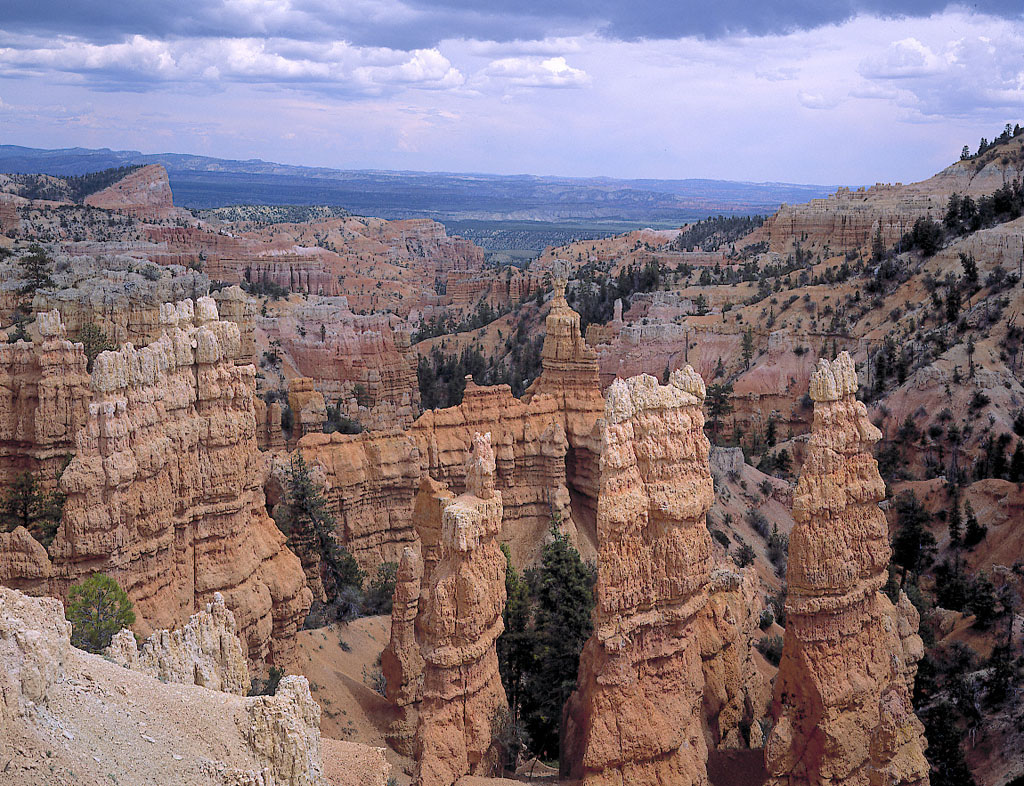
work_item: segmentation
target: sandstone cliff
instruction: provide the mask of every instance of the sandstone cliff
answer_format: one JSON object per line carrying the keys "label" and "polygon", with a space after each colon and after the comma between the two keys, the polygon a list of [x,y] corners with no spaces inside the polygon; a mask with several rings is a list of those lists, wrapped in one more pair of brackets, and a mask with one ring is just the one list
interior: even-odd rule
{"label": "sandstone cliff", "polygon": [[144,641],[140,649],[132,632],[124,629],[114,636],[104,655],[126,668],[142,672],[167,682],[195,685],[245,696],[251,686],[245,655],[237,635],[234,615],[226,606],[222,595],[218,592],[205,609],[192,616],[183,628],[172,631],[157,631]]}
{"label": "sandstone cliff", "polygon": [[708,600],[711,545],[704,517],[713,500],[708,441],[703,431],[704,382],[691,368],[675,371],[666,387],[647,375],[614,382],[608,390],[601,458],[601,492],[598,501],[598,567],[596,627],[581,656],[577,689],[566,706],[562,768],[585,784],[706,784],[707,747],[701,721],[703,677],[696,619]]}
{"label": "sandstone cliff", "polygon": [[[75,432],[75,456],[61,477],[61,488],[67,496],[62,521],[49,553],[32,548],[17,532],[3,537],[0,574],[5,583],[61,597],[71,584],[100,570],[114,576],[134,601],[140,633],[182,625],[195,610],[221,592],[235,613],[250,661],[287,659],[293,638],[311,600],[298,560],[284,546],[284,538],[266,513],[263,486],[267,469],[255,443],[254,367],[235,365],[239,332],[233,323],[219,321],[213,300],[202,298],[162,307],[163,336],[144,348],[102,353],[96,360],[88,396],[78,396],[73,375],[59,384],[63,404],[46,406],[55,414],[47,428],[72,430],[75,408],[88,401],[87,415]],[[80,374],[85,365],[81,351],[58,339],[63,329],[56,311],[37,320],[47,345],[67,356],[69,369]]]}
{"label": "sandstone cliff", "polygon": [[306,435],[298,445],[309,464],[324,468],[328,500],[338,521],[339,537],[365,568],[383,561],[398,561],[405,546],[413,542],[412,509],[419,478],[427,476],[446,483],[456,492],[465,488],[465,458],[476,432],[490,431],[496,459],[495,485],[501,490],[504,511],[500,538],[511,547],[514,564],[522,567],[536,561],[553,517],[558,517],[586,559],[596,555],[595,523],[600,438],[595,426],[604,406],[597,380],[597,357],[585,346],[579,331],[579,317],[561,297],[551,309],[547,322],[542,374],[522,399],[516,399],[507,385],[480,387],[468,380],[461,405],[423,413],[407,430],[346,435]]}
{"label": "sandstone cliff", "polygon": [[499,674],[495,642],[503,630],[502,614],[505,602],[505,560],[498,544],[502,505],[501,493],[494,488],[495,461],[489,435],[477,434],[467,468],[467,491],[444,506],[439,559],[429,576],[416,624],[423,660],[423,684],[415,742],[416,766],[415,779],[418,786],[450,786],[464,774],[490,775],[496,763],[490,753],[493,737],[491,724],[497,712],[508,705]]}
{"label": "sandstone cliff", "polygon": [[784,649],[776,681],[773,708],[775,724],[765,744],[765,761],[774,786],[820,785],[927,784],[928,776],[923,730],[911,706],[912,685],[923,647],[917,633],[918,615],[904,595],[896,607],[879,591],[885,582],[890,555],[887,524],[878,504],[884,497],[884,485],[870,450],[881,435],[868,419],[865,406],[856,399],[857,378],[852,359],[844,352],[832,363],[822,360],[809,385],[814,403],[814,421],[806,459],[793,500],[795,526],[791,534],[788,569],[787,620]]}
{"label": "sandstone cliff", "polygon": [[[70,628],[58,599],[32,598],[0,586],[0,760],[3,764],[3,782],[12,786],[37,786],[42,783],[97,784],[114,782],[128,786],[167,782],[169,772],[180,786],[325,786],[319,728],[320,711],[304,677],[284,677],[274,697],[245,698],[188,685],[168,684],[70,647]],[[385,786],[389,769],[379,752],[362,745],[330,749],[344,760],[334,765],[366,768],[364,783]]]}
{"label": "sandstone cliff", "polygon": [[143,219],[192,218],[188,212],[174,207],[167,173],[161,165],[149,165],[137,169],[107,188],[86,197],[84,201],[87,206],[110,210],[123,211],[133,216]]}

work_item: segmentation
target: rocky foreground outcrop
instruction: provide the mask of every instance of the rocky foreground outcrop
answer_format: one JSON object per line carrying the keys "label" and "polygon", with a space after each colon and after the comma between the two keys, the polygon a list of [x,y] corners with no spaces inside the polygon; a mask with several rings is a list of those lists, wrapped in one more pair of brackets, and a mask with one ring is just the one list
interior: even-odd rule
{"label": "rocky foreground outcrop", "polygon": [[886,580],[891,553],[885,516],[878,506],[886,491],[870,449],[881,435],[869,421],[864,405],[856,399],[857,379],[853,362],[846,352],[831,363],[823,359],[810,381],[810,395],[814,402],[814,419],[807,456],[794,496],[793,511],[796,523],[790,537],[784,649],[775,686],[772,712],[775,724],[765,743],[765,759],[772,786],[868,786],[928,783],[928,765],[923,753],[927,744],[911,703],[913,681],[923,648],[917,632],[919,617],[904,594],[895,607],[880,590]]}
{"label": "rocky foreground outcrop", "polygon": [[226,607],[222,594],[216,593],[212,602],[203,610],[193,615],[183,628],[172,631],[163,630],[155,632],[139,646],[130,630],[124,629],[115,635],[104,654],[110,659],[126,668],[142,672],[166,682],[195,685],[245,696],[251,685],[245,654],[237,635],[234,614]]}
{"label": "rocky foreground outcrop", "polygon": [[[110,574],[125,588],[136,607],[138,633],[184,625],[190,615],[220,592],[235,615],[250,661],[286,660],[312,599],[298,559],[285,546],[285,539],[266,512],[263,485],[268,468],[256,445],[254,367],[235,363],[239,333],[235,324],[219,320],[213,299],[199,298],[161,307],[162,336],[142,350],[129,346],[97,356],[88,389],[86,416],[75,434],[75,455],[61,477],[61,490],[67,495],[62,520],[49,554],[23,530],[0,536],[0,576],[5,584],[63,598],[70,585],[98,571]],[[81,349],[66,342],[58,311],[36,317],[43,340],[40,351],[67,359],[68,371],[81,374],[85,359]],[[81,402],[51,399],[35,417],[52,411],[57,419],[50,428],[70,430]],[[67,399],[80,389],[73,384],[56,385],[53,390]],[[60,369],[54,369],[50,378],[60,380]]]}
{"label": "rocky foreground outcrop", "polygon": [[341,757],[330,769],[358,771],[361,783],[384,786],[390,770],[379,751],[351,744],[338,746],[319,737],[320,710],[304,677],[285,676],[274,696],[246,698],[190,685],[169,684],[70,647],[71,628],[57,599],[33,598],[0,586],[0,759],[4,786],[117,783],[126,786],[168,782],[169,777],[182,786],[327,786],[323,756]]}
{"label": "rocky foreground outcrop", "polygon": [[704,521],[714,495],[702,409],[705,390],[701,377],[689,367],[673,372],[666,387],[648,375],[614,381],[607,394],[598,504],[598,566],[596,627],[581,656],[577,688],[566,707],[562,769],[585,784],[705,784],[707,751],[701,716],[704,682],[697,618],[707,603],[712,544]]}

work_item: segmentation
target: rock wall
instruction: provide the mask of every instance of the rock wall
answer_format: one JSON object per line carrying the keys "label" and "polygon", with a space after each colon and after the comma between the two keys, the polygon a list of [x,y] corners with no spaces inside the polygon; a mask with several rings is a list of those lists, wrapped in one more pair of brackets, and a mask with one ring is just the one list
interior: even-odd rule
{"label": "rock wall", "polygon": [[84,202],[87,206],[110,210],[122,211],[138,218],[149,220],[192,217],[187,211],[174,207],[167,173],[163,166],[154,164],[142,167],[130,173],[112,185],[85,198]]}
{"label": "rock wall", "polygon": [[269,339],[279,342],[281,352],[300,375],[313,379],[316,388],[332,406],[341,402],[343,413],[368,428],[386,429],[409,426],[418,412],[420,400],[416,371],[418,356],[411,346],[411,335],[404,321],[390,314],[357,315],[350,311],[346,297],[331,298],[311,298],[307,301],[278,306],[276,315],[259,319],[259,326]]}
{"label": "rock wall", "polygon": [[28,471],[37,474],[46,486],[54,487],[65,464],[75,451],[75,435],[86,423],[91,393],[83,347],[67,341],[58,311],[36,315],[39,341],[0,345],[0,483],[8,485],[17,474]]}
{"label": "rock wall", "polygon": [[239,695],[246,695],[251,685],[245,654],[237,635],[234,615],[226,606],[222,595],[218,592],[204,610],[192,615],[185,627],[173,631],[163,630],[157,631],[144,641],[140,649],[132,632],[125,629],[114,636],[104,655],[123,667],[142,672],[166,682],[196,685]]}
{"label": "rock wall", "polygon": [[598,504],[598,566],[596,626],[582,653],[576,691],[565,706],[562,771],[585,784],[707,784],[707,750],[701,716],[704,686],[698,618],[707,603],[712,544],[704,521],[714,495],[709,463],[709,443],[703,431],[704,382],[690,367],[673,373],[666,387],[648,375],[613,382],[607,394]]}
{"label": "rock wall", "polygon": [[784,205],[748,238],[748,242],[768,241],[771,252],[788,253],[796,243],[819,248],[827,245],[836,253],[852,250],[869,251],[876,232],[880,229],[887,248],[896,245],[902,234],[909,232],[918,218],[929,215],[935,220],[942,221],[950,194],[970,195],[974,198],[991,194],[1003,185],[1021,177],[1024,141],[1015,138],[1007,144],[996,147],[979,159],[957,162],[928,180],[910,184],[878,184],[866,189],[839,188],[833,196],[798,205]]}
{"label": "rock wall", "polygon": [[810,381],[810,395],[814,402],[814,419],[807,456],[792,502],[795,524],[790,537],[784,649],[775,686],[772,712],[775,722],[764,749],[771,786],[927,784],[928,770],[922,726],[913,712],[911,696],[917,661],[923,655],[916,612],[904,595],[896,607],[881,592],[891,555],[886,519],[878,505],[886,493],[871,450],[881,433],[869,422],[865,406],[856,399],[857,379],[853,362],[846,352],[832,362],[823,359]]}
{"label": "rock wall", "polygon": [[[239,335],[234,323],[219,321],[213,300],[202,298],[161,308],[164,336],[141,350],[131,346],[96,357],[86,419],[76,431],[75,455],[59,481],[67,497],[60,526],[45,563],[18,532],[4,538],[0,572],[6,583],[63,597],[70,585],[98,571],[109,573],[125,588],[136,607],[138,632],[181,626],[193,612],[220,592],[235,615],[251,661],[285,661],[290,655],[294,635],[309,606],[310,598],[298,559],[284,547],[284,538],[266,512],[263,485],[268,468],[255,443],[254,367],[234,365]],[[53,337],[61,333],[58,315],[38,320],[42,334]],[[80,350],[75,350],[77,366],[85,362]]]}
{"label": "rock wall", "polygon": [[416,626],[423,662],[423,683],[415,741],[415,781],[418,786],[450,786],[464,774],[491,775],[495,765],[492,749],[492,721],[497,711],[508,704],[500,678],[495,642],[504,629],[502,617],[505,601],[505,559],[497,543],[502,515],[502,494],[494,488],[495,459],[488,435],[477,434],[467,468],[467,492],[450,501],[443,509],[439,560],[429,574],[428,586],[421,597]]}
{"label": "rock wall", "polygon": [[40,290],[33,296],[32,307],[35,312],[59,310],[69,338],[74,340],[85,326],[94,325],[100,329],[115,347],[130,341],[136,346],[145,346],[160,337],[164,329],[160,319],[160,308],[165,303],[197,298],[209,294],[210,279],[203,273],[178,267],[162,268],[127,255],[72,256],[67,262],[67,269],[54,274],[57,287],[51,290]]}
{"label": "rock wall", "polygon": [[737,748],[756,747],[756,741],[744,737],[744,728],[752,729],[758,720],[764,716],[770,696],[770,688],[754,664],[752,643],[760,633],[758,629],[759,616],[763,603],[760,597],[760,584],[753,566],[736,573],[735,566],[725,567],[718,566],[712,571],[708,587],[708,604],[699,612],[697,625],[704,679],[703,708],[706,741],[709,748]]}
{"label": "rock wall", "polygon": [[364,567],[373,567],[381,561],[399,561],[405,546],[413,542],[413,502],[420,478],[427,476],[448,484],[456,493],[465,488],[465,456],[471,449],[475,432],[491,432],[496,458],[496,485],[502,492],[504,516],[500,538],[511,547],[514,564],[521,567],[537,560],[552,519],[557,515],[586,559],[596,555],[597,459],[600,452],[600,436],[595,427],[604,406],[597,380],[597,358],[583,343],[579,330],[579,317],[561,298],[548,315],[542,374],[522,399],[516,399],[507,385],[481,387],[467,380],[463,401],[459,406],[424,412],[407,430],[343,435],[307,435],[298,445],[309,464],[323,467],[330,506],[338,521],[340,538]]}

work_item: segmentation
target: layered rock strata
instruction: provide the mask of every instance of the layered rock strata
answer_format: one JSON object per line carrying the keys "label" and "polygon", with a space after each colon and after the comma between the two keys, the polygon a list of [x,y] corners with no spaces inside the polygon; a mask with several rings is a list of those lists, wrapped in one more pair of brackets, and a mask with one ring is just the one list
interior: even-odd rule
{"label": "layered rock strata", "polygon": [[502,615],[505,602],[505,560],[498,543],[502,505],[501,493],[494,488],[495,461],[489,435],[476,435],[467,470],[467,492],[445,504],[442,514],[439,560],[429,574],[429,585],[420,601],[416,630],[423,661],[422,695],[415,737],[415,782],[420,786],[450,786],[464,774],[491,775],[495,762],[490,753],[493,741],[492,720],[507,701],[498,670],[495,641],[504,629]]}
{"label": "layered rock strata", "polygon": [[[66,498],[60,527],[48,554],[32,547],[17,532],[4,537],[0,573],[7,584],[62,597],[70,585],[98,571],[109,573],[125,588],[136,607],[138,632],[182,626],[196,609],[220,592],[234,612],[251,661],[288,659],[295,633],[308,611],[310,596],[298,559],[285,548],[283,536],[266,513],[263,485],[268,468],[255,442],[254,367],[235,365],[239,330],[233,323],[220,321],[213,300],[202,298],[162,307],[163,336],[141,350],[131,346],[98,355],[90,384],[87,415],[75,435],[75,455],[59,481]],[[60,334],[58,314],[37,321],[44,335]],[[77,348],[76,364],[85,359]]]}
{"label": "layered rock strata", "polygon": [[166,682],[197,685],[243,696],[250,690],[251,684],[244,652],[237,635],[234,615],[226,606],[222,595],[218,592],[203,610],[192,616],[184,627],[173,631],[161,630],[154,633],[139,647],[133,634],[125,629],[115,635],[105,653],[107,657],[126,668],[142,672]]}
{"label": "layered rock strata", "polygon": [[598,566],[596,626],[581,655],[577,689],[566,705],[564,719],[563,771],[585,784],[707,784],[707,750],[701,716],[704,682],[697,620],[707,602],[712,543],[704,521],[714,496],[702,410],[705,388],[700,376],[690,368],[674,371],[665,387],[648,375],[613,382],[607,395],[600,467],[601,490],[598,502]]}
{"label": "layered rock strata", "polygon": [[75,435],[86,423],[91,395],[90,378],[86,370],[86,358],[81,345],[69,342],[57,311],[36,314],[37,341],[0,345],[0,482],[7,486],[18,473],[29,471],[39,476],[45,485],[54,486],[68,458],[75,450]]}
{"label": "layered rock strata", "polygon": [[928,765],[923,754],[926,742],[911,703],[913,681],[923,648],[917,632],[918,615],[904,595],[895,607],[882,592],[891,555],[886,520],[878,505],[886,493],[871,450],[881,433],[869,422],[865,406],[856,399],[857,379],[853,362],[846,352],[833,361],[822,360],[810,381],[810,395],[814,402],[814,419],[807,456],[794,496],[793,511],[796,523],[790,537],[785,643],[775,687],[772,712],[775,722],[765,746],[765,759],[772,786],[832,785],[867,786],[928,783]]}
{"label": "layered rock strata", "polygon": [[477,431],[490,431],[496,459],[495,485],[502,493],[504,515],[500,540],[509,544],[515,565],[524,566],[537,560],[553,517],[559,519],[586,559],[596,554],[597,458],[600,452],[600,435],[595,427],[604,407],[597,379],[597,359],[579,335],[579,316],[559,296],[548,315],[542,374],[522,399],[515,398],[507,385],[480,387],[468,380],[461,405],[423,413],[407,430],[346,435],[307,435],[298,446],[309,463],[324,467],[328,501],[338,521],[339,537],[364,567],[401,559],[403,549],[415,540],[412,511],[419,479],[428,476],[448,484],[456,493],[466,487],[464,458]]}

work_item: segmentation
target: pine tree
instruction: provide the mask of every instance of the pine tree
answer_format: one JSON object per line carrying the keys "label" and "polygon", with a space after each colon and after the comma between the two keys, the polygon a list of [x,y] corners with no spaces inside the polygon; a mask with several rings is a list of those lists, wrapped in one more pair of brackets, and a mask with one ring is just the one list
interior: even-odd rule
{"label": "pine tree", "polygon": [[327,599],[327,607],[311,610],[310,615],[317,620],[323,612],[327,621],[334,619],[349,619],[358,615],[362,604],[362,587],[365,576],[350,552],[337,541],[334,516],[329,510],[320,485],[313,480],[302,454],[298,451],[292,455],[286,474],[286,500],[275,510],[275,518],[279,527],[289,538],[289,545],[298,552],[307,571],[311,565],[317,570]]}
{"label": "pine tree", "polygon": [[95,654],[101,653],[110,643],[113,636],[123,628],[130,627],[136,620],[130,599],[114,579],[104,574],[98,573],[69,589],[65,616],[72,624],[71,645]]}
{"label": "pine tree", "polygon": [[708,413],[712,422],[712,430],[717,444],[719,436],[721,418],[733,412],[733,405],[730,398],[733,391],[733,383],[714,383],[707,388],[705,400],[708,408]]}
{"label": "pine tree", "polygon": [[2,531],[9,532],[20,526],[24,527],[35,539],[48,549],[54,538],[63,513],[64,496],[59,490],[48,491],[40,487],[37,477],[32,472],[24,472],[17,475],[0,503],[0,525]]}
{"label": "pine tree", "polygon": [[962,516],[960,506],[959,493],[954,490],[951,501],[949,513],[948,526],[949,537],[951,545],[955,548],[959,546],[963,537],[963,529]]}
{"label": "pine tree", "polygon": [[75,338],[77,342],[82,343],[87,360],[87,370],[91,373],[95,359],[101,352],[115,350],[116,348],[103,330],[94,324],[90,323],[82,327]]}
{"label": "pine tree", "polygon": [[754,345],[752,328],[749,328],[744,332],[742,340],[742,356],[745,364],[745,368],[749,371],[750,365],[750,361],[753,355]]}
{"label": "pine tree", "polygon": [[928,515],[912,491],[905,491],[897,497],[895,505],[898,519],[898,530],[893,542],[893,561],[902,568],[900,587],[904,588],[908,573],[916,575],[931,563],[936,544],[934,537],[927,528]]}
{"label": "pine tree", "polygon": [[530,676],[522,701],[525,725],[531,738],[534,753],[544,758],[557,758],[560,746],[562,709],[575,687],[580,654],[592,630],[591,613],[595,602],[593,588],[595,577],[593,569],[584,563],[566,535],[553,526],[551,542],[544,547],[537,589],[537,606],[535,619],[536,641],[536,665]]}
{"label": "pine tree", "polygon": [[501,549],[506,558],[506,604],[503,614],[504,630],[497,642],[497,650],[499,669],[510,707],[513,723],[519,722],[522,693],[524,682],[533,665],[535,644],[531,621],[532,614],[529,587],[512,564],[510,551],[507,544],[502,544]]}
{"label": "pine tree", "polygon": [[1024,440],[1019,440],[1010,462],[1008,474],[1008,478],[1011,482],[1018,483],[1024,482]]}
{"label": "pine tree", "polygon": [[969,548],[981,542],[985,537],[987,533],[987,527],[981,526],[975,514],[970,501],[965,503],[966,528],[964,539],[964,545]]}
{"label": "pine tree", "polygon": [[28,249],[29,253],[20,258],[21,275],[24,283],[19,290],[19,295],[33,294],[39,289],[56,286],[50,276],[52,261],[42,247],[33,243]]}

